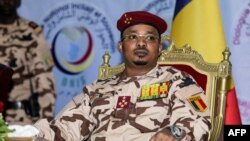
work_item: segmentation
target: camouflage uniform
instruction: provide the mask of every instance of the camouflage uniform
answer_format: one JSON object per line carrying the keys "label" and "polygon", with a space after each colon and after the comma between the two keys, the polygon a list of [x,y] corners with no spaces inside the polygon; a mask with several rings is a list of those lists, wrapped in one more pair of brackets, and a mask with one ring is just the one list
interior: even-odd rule
{"label": "camouflage uniform", "polygon": [[[39,120],[35,125],[40,131],[38,137],[43,137],[48,140],[52,141],[53,140],[59,141],[63,140],[70,141],[90,140],[93,141],[148,141],[157,132],[174,125],[181,129],[181,140],[186,141],[193,140],[198,141],[207,140],[210,127],[210,119],[208,107],[206,108],[207,100],[201,87],[197,85],[189,75],[174,68],[167,66],[162,67],[158,66],[145,75],[136,77],[126,77],[121,74],[105,80],[99,80],[90,85],[84,87],[82,94],[75,97],[54,120],[49,123],[46,119]],[[160,88],[158,84],[163,84],[163,82],[167,84],[165,95],[166,97],[159,98],[153,97],[145,100],[141,100],[143,93],[148,90],[144,86],[158,86],[150,88]],[[195,110],[195,107],[188,102],[198,102],[192,97],[195,97],[203,103],[205,107]]]}
{"label": "camouflage uniform", "polygon": [[[15,102],[19,102],[23,100],[28,100],[31,95],[31,90],[33,87],[33,93],[39,93],[38,101],[40,108],[39,115],[40,113],[40,118],[52,118],[55,100],[54,79],[52,73],[52,67],[53,61],[52,61],[50,49],[42,33],[41,29],[38,25],[33,22],[28,21],[22,18],[20,18],[10,25],[0,25],[0,63],[4,64],[10,67],[14,70],[13,80],[14,84],[13,88],[9,94],[8,101]],[[24,108],[20,108],[16,109],[7,109],[5,120],[11,123],[14,122],[31,123],[37,120],[37,118],[31,117],[25,113]]]}

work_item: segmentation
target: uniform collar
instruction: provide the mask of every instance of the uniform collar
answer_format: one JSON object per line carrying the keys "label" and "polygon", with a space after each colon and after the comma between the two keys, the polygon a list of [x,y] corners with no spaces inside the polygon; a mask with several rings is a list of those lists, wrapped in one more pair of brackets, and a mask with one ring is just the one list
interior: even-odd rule
{"label": "uniform collar", "polygon": [[137,80],[142,79],[149,77],[149,78],[152,77],[150,78],[155,78],[159,77],[159,75],[162,71],[161,67],[157,64],[156,66],[147,73],[144,75],[138,76],[128,77],[126,76],[124,71],[120,73],[117,75],[118,81],[123,81],[128,82]]}

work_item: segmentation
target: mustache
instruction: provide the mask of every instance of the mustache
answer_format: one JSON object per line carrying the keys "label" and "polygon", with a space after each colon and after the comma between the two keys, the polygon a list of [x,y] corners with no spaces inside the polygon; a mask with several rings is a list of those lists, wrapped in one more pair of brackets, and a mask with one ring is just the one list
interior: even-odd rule
{"label": "mustache", "polygon": [[149,51],[145,48],[138,48],[134,50],[134,54],[137,54],[139,53],[142,54],[140,53],[144,54],[148,54]]}

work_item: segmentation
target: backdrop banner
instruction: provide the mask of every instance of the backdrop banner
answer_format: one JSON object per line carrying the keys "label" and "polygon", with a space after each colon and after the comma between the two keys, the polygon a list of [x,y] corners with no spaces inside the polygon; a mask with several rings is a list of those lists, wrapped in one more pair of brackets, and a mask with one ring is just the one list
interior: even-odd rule
{"label": "backdrop banner", "polygon": [[[231,53],[232,70],[235,86],[235,88],[238,100],[238,104],[240,109],[242,124],[250,124],[250,99],[249,95],[250,91],[250,82],[249,84],[250,76],[249,72],[250,68],[250,41],[250,0],[221,0],[220,2],[223,19],[224,25],[224,30],[226,34],[227,44],[230,49]],[[233,106],[235,105],[230,105]]]}

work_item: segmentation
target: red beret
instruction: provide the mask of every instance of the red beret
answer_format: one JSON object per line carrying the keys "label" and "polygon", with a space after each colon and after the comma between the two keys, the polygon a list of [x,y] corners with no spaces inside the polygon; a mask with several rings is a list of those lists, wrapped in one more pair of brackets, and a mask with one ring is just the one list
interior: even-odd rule
{"label": "red beret", "polygon": [[142,23],[151,25],[158,29],[158,30],[160,33],[164,33],[166,31],[167,27],[167,23],[160,17],[145,11],[130,11],[132,12],[127,12],[123,14],[117,22],[117,27],[119,31],[123,32],[127,27],[137,24]]}

